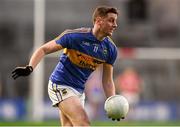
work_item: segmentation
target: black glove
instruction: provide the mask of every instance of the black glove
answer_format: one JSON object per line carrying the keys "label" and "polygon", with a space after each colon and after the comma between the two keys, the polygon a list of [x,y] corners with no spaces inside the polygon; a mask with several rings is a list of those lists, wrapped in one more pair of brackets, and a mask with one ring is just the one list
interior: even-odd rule
{"label": "black glove", "polygon": [[33,67],[28,65],[24,67],[16,67],[12,72],[12,78],[15,79],[19,77],[20,76],[26,76],[30,75],[33,70]]}

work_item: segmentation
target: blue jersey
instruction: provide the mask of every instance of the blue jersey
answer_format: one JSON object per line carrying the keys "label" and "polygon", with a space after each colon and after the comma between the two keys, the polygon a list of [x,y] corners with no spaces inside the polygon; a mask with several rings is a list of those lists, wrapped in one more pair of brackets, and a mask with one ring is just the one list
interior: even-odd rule
{"label": "blue jersey", "polygon": [[97,40],[97,39],[92,33],[92,32],[91,28],[78,28],[80,29],[68,30],[67,30],[60,35],[60,36],[55,39],[56,43],[61,45],[64,49],[63,53],[60,57],[59,61],[56,67],[50,77],[51,81],[57,84],[69,86],[73,87],[75,89],[81,93],[83,92],[85,87],[85,83],[89,76],[100,64],[107,63],[113,65],[117,56],[117,50],[115,45],[109,37],[104,38],[102,41]]}

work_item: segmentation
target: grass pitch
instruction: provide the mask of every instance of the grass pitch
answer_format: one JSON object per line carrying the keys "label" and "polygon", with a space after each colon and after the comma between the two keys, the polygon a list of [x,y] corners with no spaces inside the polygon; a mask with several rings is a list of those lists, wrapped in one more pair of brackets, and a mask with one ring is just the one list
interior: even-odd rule
{"label": "grass pitch", "polygon": [[[94,121],[90,123],[92,124],[90,125],[95,126],[121,126],[125,127],[126,126],[139,126],[143,127],[144,125],[144,127],[151,126],[170,126],[168,127],[176,126],[180,126],[180,121],[166,121],[162,122],[148,121],[122,121],[118,122],[110,121]],[[1,120],[0,125],[1,126],[49,126],[54,127],[52,126],[56,127],[61,125],[60,124],[59,121],[52,121],[36,122],[21,121],[9,122],[2,122]]]}

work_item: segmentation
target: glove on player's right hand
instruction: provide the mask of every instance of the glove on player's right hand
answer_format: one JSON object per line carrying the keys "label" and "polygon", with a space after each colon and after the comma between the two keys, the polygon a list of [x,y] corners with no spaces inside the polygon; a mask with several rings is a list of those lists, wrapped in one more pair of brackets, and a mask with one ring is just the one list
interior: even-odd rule
{"label": "glove on player's right hand", "polygon": [[24,67],[16,67],[12,72],[12,77],[14,80],[19,77],[22,76],[26,76],[30,75],[33,71],[33,67],[28,65]]}

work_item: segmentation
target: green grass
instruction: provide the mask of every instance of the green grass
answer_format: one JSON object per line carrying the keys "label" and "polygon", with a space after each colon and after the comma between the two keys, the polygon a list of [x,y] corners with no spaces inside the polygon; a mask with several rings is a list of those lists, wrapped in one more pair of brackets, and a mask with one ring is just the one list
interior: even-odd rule
{"label": "green grass", "polygon": [[[172,121],[162,122],[148,121],[138,122],[140,121],[134,122],[136,121],[123,121],[119,122],[107,121],[96,121],[95,123],[95,121],[90,124],[93,126],[142,126],[140,127],[145,126],[180,126],[180,121]],[[52,121],[36,122],[31,122],[23,121],[7,122],[2,122],[1,120],[0,125],[1,126],[60,126],[60,125],[59,121]]]}

